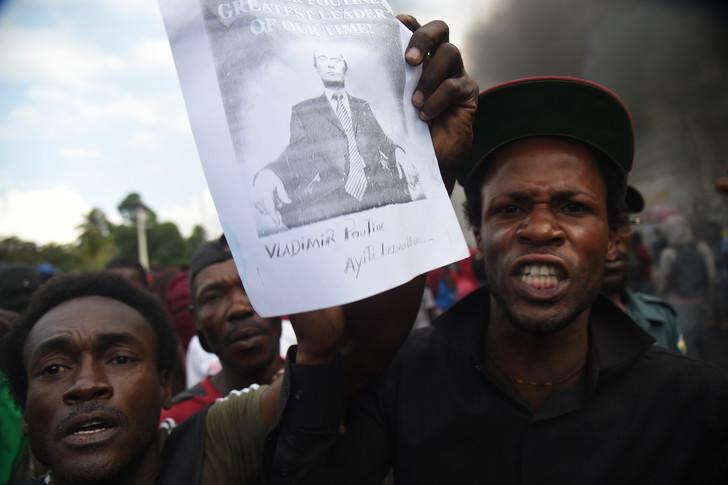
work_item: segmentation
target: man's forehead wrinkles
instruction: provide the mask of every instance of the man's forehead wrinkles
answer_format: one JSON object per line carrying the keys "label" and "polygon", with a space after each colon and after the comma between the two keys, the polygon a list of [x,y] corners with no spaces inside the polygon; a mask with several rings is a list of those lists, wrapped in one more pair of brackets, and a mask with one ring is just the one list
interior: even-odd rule
{"label": "man's forehead wrinkles", "polygon": [[509,197],[515,199],[528,199],[546,196],[551,199],[560,198],[566,198],[579,195],[591,197],[597,197],[594,193],[581,187],[567,186],[540,186],[537,184],[529,184],[529,187],[507,188],[498,191],[488,190],[484,186],[484,191],[486,200],[492,200],[501,197]]}
{"label": "man's forehead wrinkles", "polygon": [[113,332],[94,331],[93,329],[83,328],[62,328],[45,337],[41,337],[34,350],[34,354],[58,350],[65,351],[69,351],[86,346],[104,349],[119,344],[136,344],[141,343],[140,339],[132,333],[123,331]]}
{"label": "man's forehead wrinkles", "polygon": [[201,295],[206,292],[220,290],[225,290],[234,287],[242,286],[242,282],[238,274],[236,272],[233,274],[224,274],[212,276],[205,279],[209,281],[202,280],[196,294]]}
{"label": "man's forehead wrinkles", "polygon": [[63,334],[47,338],[38,343],[32,351],[31,357],[40,355],[54,351],[69,351],[76,347],[75,340],[71,335]]}

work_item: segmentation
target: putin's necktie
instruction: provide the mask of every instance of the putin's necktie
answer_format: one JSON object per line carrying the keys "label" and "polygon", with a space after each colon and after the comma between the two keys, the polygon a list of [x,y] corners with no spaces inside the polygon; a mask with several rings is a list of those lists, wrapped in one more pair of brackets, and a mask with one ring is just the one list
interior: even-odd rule
{"label": "putin's necktie", "polygon": [[334,94],[333,97],[337,102],[336,109],[337,116],[341,124],[348,141],[349,163],[349,174],[344,187],[347,193],[359,201],[363,198],[367,185],[367,180],[364,171],[365,164],[358,149],[355,137],[351,118],[345,107],[343,99],[343,94]]}

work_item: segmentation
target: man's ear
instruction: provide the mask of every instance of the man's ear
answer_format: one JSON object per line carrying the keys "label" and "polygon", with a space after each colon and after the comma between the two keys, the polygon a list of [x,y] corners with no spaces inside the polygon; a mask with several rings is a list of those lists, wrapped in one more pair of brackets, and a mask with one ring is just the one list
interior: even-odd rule
{"label": "man's ear", "polygon": [[613,261],[617,259],[617,242],[618,238],[617,229],[610,226],[608,236],[608,244],[606,256],[606,260]]}
{"label": "man's ear", "polygon": [[475,239],[476,243],[476,256],[475,254],[476,259],[482,260],[484,255],[483,253],[482,244],[481,233],[479,228],[473,228],[473,235]]}
{"label": "man's ear", "polygon": [[211,349],[206,340],[202,332],[201,332],[196,309],[196,305],[192,304],[189,307],[192,314],[196,330],[196,334],[199,340],[200,344],[205,351],[209,353],[215,353]]}
{"label": "man's ear", "polygon": [[162,407],[165,409],[170,409],[172,406],[172,389],[170,373],[168,369],[160,370],[160,384],[162,396]]}

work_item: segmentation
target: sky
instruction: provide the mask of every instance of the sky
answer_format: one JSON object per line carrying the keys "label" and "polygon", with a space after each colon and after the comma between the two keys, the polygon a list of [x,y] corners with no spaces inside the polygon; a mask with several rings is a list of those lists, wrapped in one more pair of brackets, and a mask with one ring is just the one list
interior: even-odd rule
{"label": "sky", "polygon": [[[84,214],[94,207],[102,209],[112,221],[121,222],[116,206],[129,192],[138,192],[160,219],[174,221],[186,236],[197,223],[204,226],[212,238],[221,231],[199,160],[157,2],[149,0],[0,0],[0,237],[14,235],[40,244],[74,242]],[[487,15],[490,0],[463,0],[456,14],[443,2],[428,0],[416,1],[391,1],[394,12],[408,11],[423,21],[442,17],[450,23],[452,43],[462,42],[471,20]]]}

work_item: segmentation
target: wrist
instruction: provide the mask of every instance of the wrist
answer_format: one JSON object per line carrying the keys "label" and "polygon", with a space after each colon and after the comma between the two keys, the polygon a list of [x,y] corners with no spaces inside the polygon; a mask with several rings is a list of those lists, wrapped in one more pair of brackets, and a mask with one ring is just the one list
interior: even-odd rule
{"label": "wrist", "polygon": [[337,352],[313,352],[303,349],[298,346],[296,353],[296,364],[303,365],[322,365],[329,364],[335,361],[337,357]]}

